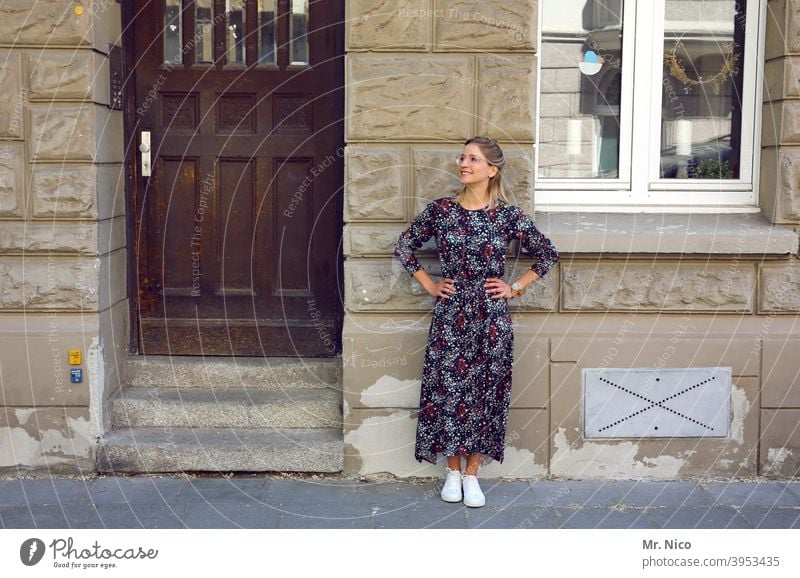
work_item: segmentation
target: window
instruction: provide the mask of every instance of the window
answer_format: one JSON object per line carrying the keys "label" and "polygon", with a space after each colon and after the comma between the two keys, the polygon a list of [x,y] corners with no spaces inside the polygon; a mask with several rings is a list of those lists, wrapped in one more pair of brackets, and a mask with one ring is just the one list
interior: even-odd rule
{"label": "window", "polygon": [[539,83],[536,150],[536,205],[541,210],[728,212],[755,211],[757,165],[763,56],[762,39],[766,0],[541,0],[540,7]]}

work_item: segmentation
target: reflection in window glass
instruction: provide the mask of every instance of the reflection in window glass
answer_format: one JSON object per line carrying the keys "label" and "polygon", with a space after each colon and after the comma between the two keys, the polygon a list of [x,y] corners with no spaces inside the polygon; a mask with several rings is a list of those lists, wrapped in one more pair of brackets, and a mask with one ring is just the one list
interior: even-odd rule
{"label": "reflection in window glass", "polygon": [[181,0],[166,0],[164,8],[164,63],[170,62],[174,64],[182,63],[181,41],[182,35],[182,31]]}
{"label": "reflection in window glass", "polygon": [[275,63],[276,46],[275,31],[275,0],[258,0],[258,7],[259,55],[259,62],[264,63]]}
{"label": "reflection in window glass", "polygon": [[292,0],[291,21],[291,30],[290,34],[291,42],[291,64],[308,64],[308,39],[307,35],[308,31],[308,0]]}
{"label": "reflection in window glass", "polygon": [[732,179],[739,178],[739,166],[741,131],[741,90],[746,1],[740,0],[717,0],[713,2],[665,0],[664,62],[661,119],[661,156],[660,177],[665,178],[703,178]]}
{"label": "reflection in window glass", "polygon": [[539,114],[539,178],[619,178],[620,108],[622,57],[622,0],[588,0],[580,2],[566,2],[562,0],[541,0],[542,32]]}
{"label": "reflection in window glass", "polygon": [[213,14],[212,6],[213,0],[195,0],[195,62],[200,63],[211,63],[214,59],[214,37]]}
{"label": "reflection in window glass", "polygon": [[244,64],[246,51],[245,47],[244,28],[245,15],[244,0],[226,0],[226,8],[227,64]]}

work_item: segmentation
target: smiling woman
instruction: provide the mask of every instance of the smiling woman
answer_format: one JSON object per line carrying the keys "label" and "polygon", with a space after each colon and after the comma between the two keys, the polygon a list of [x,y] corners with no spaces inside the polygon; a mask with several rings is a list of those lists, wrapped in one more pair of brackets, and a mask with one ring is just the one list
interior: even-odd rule
{"label": "smiling woman", "polygon": [[[513,352],[513,329],[507,301],[515,296],[520,297],[524,288],[547,273],[560,258],[555,247],[537,228],[523,210],[507,202],[502,185],[503,151],[494,139],[479,136],[468,140],[457,159],[463,189],[456,197],[441,197],[431,202],[398,239],[394,254],[403,266],[437,301],[428,336],[422,380],[416,438],[415,457],[435,464],[438,452],[444,453],[448,460],[447,477],[440,497],[447,502],[460,502],[475,507],[486,504],[477,479],[478,466],[484,453],[502,463],[511,391]],[[513,238],[519,239],[526,253],[535,259],[535,264],[517,281],[510,286],[503,280],[508,245]],[[436,236],[443,279],[434,282],[418,262],[414,251],[432,236]],[[466,473],[461,476],[461,455],[467,458]]]}

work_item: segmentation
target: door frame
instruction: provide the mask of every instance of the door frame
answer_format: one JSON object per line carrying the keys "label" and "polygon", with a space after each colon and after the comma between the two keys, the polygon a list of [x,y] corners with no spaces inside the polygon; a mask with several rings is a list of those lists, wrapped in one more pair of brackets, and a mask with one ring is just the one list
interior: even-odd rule
{"label": "door frame", "polygon": [[[141,353],[139,341],[138,273],[136,267],[137,261],[135,245],[138,237],[135,230],[138,212],[136,183],[139,176],[138,136],[136,130],[136,61],[133,24],[135,13],[135,7],[132,1],[122,0],[120,4],[121,10],[123,84],[123,112],[124,158],[123,162],[127,261],[127,291],[129,315],[129,331],[128,354],[137,355]],[[323,0],[335,3],[339,25],[332,31],[337,57],[342,58],[337,70],[336,83],[343,88],[336,92],[335,105],[344,126],[345,108],[344,68],[345,48],[345,0]],[[337,355],[341,355],[344,308],[342,297],[335,313],[334,337]],[[343,245],[340,240],[337,246],[336,280],[338,295],[344,296],[344,264]],[[338,218],[335,224],[341,241],[343,230],[344,185],[335,191],[335,208]],[[341,151],[345,146],[344,130],[342,127]]]}

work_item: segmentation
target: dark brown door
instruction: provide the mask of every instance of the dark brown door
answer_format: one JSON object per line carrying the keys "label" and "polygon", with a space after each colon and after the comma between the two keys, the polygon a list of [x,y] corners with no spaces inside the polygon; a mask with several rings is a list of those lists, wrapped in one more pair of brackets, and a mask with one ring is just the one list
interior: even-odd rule
{"label": "dark brown door", "polygon": [[[128,98],[129,171],[135,184],[131,197],[134,212],[132,242],[138,347],[140,353],[199,355],[333,356],[340,351],[341,309],[339,295],[343,122],[342,2],[325,0],[135,0],[127,8],[126,26],[132,26],[126,52],[136,99]],[[147,172],[140,144],[150,138],[151,174]]]}

